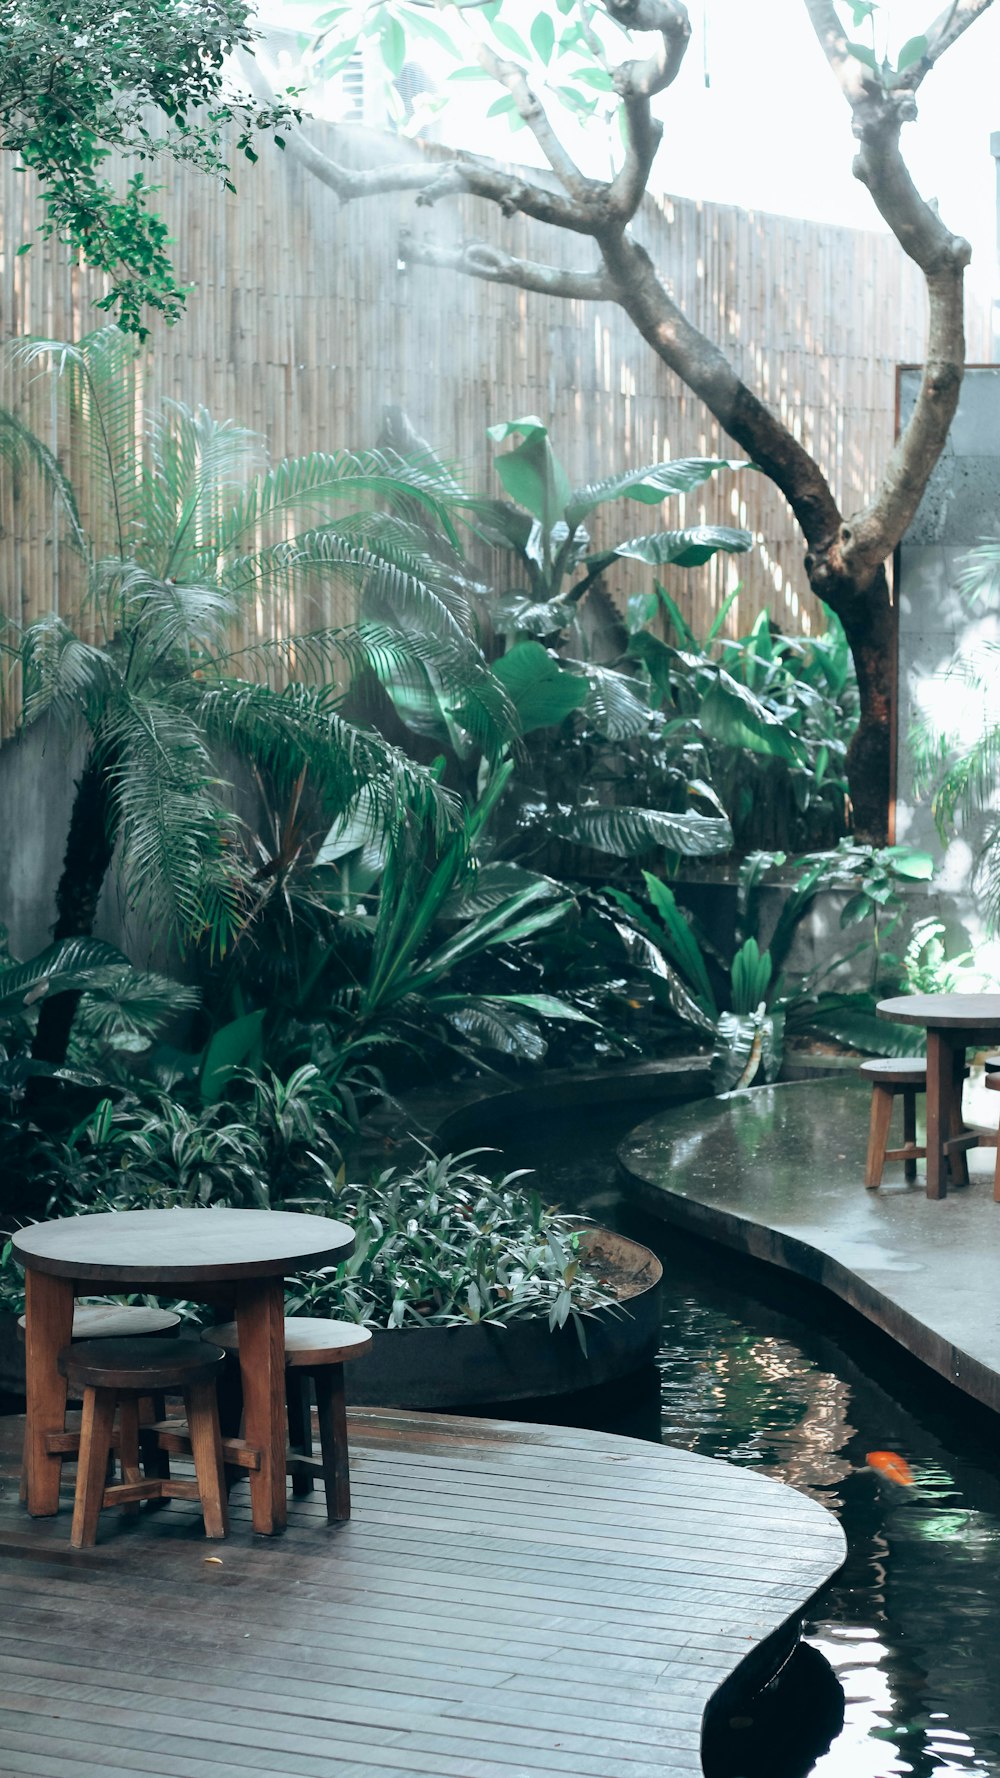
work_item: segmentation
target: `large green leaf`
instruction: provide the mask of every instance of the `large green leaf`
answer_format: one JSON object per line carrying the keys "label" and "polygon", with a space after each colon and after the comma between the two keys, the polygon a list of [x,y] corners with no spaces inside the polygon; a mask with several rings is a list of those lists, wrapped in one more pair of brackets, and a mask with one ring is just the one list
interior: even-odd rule
{"label": "large green leaf", "polygon": [[633,559],[655,566],[673,564],[684,568],[702,565],[718,552],[744,553],[753,547],[753,534],[747,530],[728,527],[706,525],[681,530],[665,531],[629,539],[605,551],[587,555],[585,565],[593,572],[601,571],[617,558]]}
{"label": "large green leaf", "polygon": [[922,1053],[925,1041],[924,1033],[914,1028],[878,1018],[875,1010],[876,1000],[872,994],[860,991],[852,993],[828,993],[793,1003],[786,1014],[789,1028],[827,1038],[866,1054],[904,1057]]}
{"label": "large green leaf", "polygon": [[638,681],[613,668],[581,663],[581,671],[586,674],[589,687],[582,714],[593,728],[610,740],[622,740],[644,733],[648,728],[651,711]]}
{"label": "large green leaf", "polygon": [[643,871],[648,896],[661,920],[661,942],[668,955],[682,972],[694,991],[706,1013],[715,1018],[716,1005],[704,958],[688,922],[680,910],[673,892],[668,885],[648,871]]}
{"label": "large green leaf", "polygon": [[0,1011],[27,1010],[39,1000],[63,992],[84,990],[90,985],[94,972],[110,968],[129,968],[128,961],[120,951],[103,941],[82,937],[62,940],[50,946],[30,960],[19,963],[6,963],[0,970]]}
{"label": "large green leaf", "polygon": [[211,1105],[221,1100],[229,1083],[237,1071],[249,1058],[259,1042],[265,1014],[262,1009],[238,1018],[221,1027],[214,1033],[205,1050],[199,1081],[200,1094],[203,1105]]}
{"label": "large green leaf", "polygon": [[521,593],[510,593],[496,598],[490,602],[489,613],[494,629],[500,636],[519,635],[541,637],[557,634],[570,626],[576,617],[576,606],[561,599],[535,600]]}
{"label": "large green leaf", "polygon": [[801,754],[794,737],[777,717],[746,687],[740,684],[722,669],[717,669],[717,678],[700,704],[700,719],[704,733],[724,744],[773,758],[796,761]]}
{"label": "large green leaf", "polygon": [[537,1062],[544,1059],[548,1048],[547,1042],[534,1023],[511,1007],[502,1004],[492,998],[477,998],[451,1010],[444,1009],[449,1023],[464,1037],[476,1044],[524,1060]]}
{"label": "large green leaf", "polygon": [[729,820],[705,817],[692,813],[676,813],[640,808],[619,806],[576,810],[573,814],[554,817],[549,823],[550,831],[565,839],[621,857],[639,857],[655,848],[661,848],[686,856],[713,856],[728,851],[734,842]]}
{"label": "large green leaf", "polygon": [[534,885],[544,885],[552,897],[565,895],[564,886],[556,880],[512,862],[496,861],[480,867],[470,884],[453,895],[442,909],[442,917],[454,919],[467,919],[494,910],[519,892]]}
{"label": "large green leaf", "polygon": [[[715,1027],[715,1017],[707,1014],[680,975],[666,960],[658,943],[649,934],[649,925],[639,931],[636,926],[617,921],[613,923],[631,965],[645,974],[658,1005],[705,1036],[713,1035]],[[615,898],[628,912],[630,899],[621,892],[615,892]],[[633,914],[640,911],[632,903]]]}
{"label": "large green leaf", "polygon": [[537,641],[522,641],[496,662],[494,671],[505,687],[516,710],[523,733],[557,724],[586,701],[589,689],[587,680],[560,668],[553,656]]}
{"label": "large green leaf", "polygon": [[746,461],[689,458],[668,462],[654,463],[574,490],[565,504],[565,518],[572,530],[593,509],[606,501],[625,496],[649,505],[659,504],[667,495],[690,492],[722,469],[741,469],[747,467]]}
{"label": "large green leaf", "polygon": [[488,428],[488,436],[495,442],[500,442],[512,435],[520,435],[523,443],[495,458],[495,467],[499,478],[509,496],[538,520],[546,538],[564,515],[570,492],[565,472],[552,450],[546,427],[534,415],[521,419],[497,424]]}
{"label": "large green leaf", "polygon": [[780,1038],[774,1029],[774,1021],[769,1015],[757,1013],[745,1014],[726,1012],[721,1015],[718,1023],[711,1067],[713,1087],[718,1094],[750,1086],[763,1064],[766,1048],[774,1057],[776,1046],[780,1047]]}

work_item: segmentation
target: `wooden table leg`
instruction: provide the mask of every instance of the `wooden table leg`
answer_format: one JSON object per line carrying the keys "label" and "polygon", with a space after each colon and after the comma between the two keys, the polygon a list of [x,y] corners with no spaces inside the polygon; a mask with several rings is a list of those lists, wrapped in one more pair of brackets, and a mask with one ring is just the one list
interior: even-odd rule
{"label": "wooden table leg", "polygon": [[926,1121],[927,1130],[926,1194],[929,1199],[943,1199],[947,1192],[947,1163],[944,1150],[944,1142],[951,1132],[951,1104],[954,1076],[952,1047],[942,1030],[929,1029],[927,1033]]}
{"label": "wooden table leg", "polygon": [[250,1280],[237,1286],[236,1313],[244,1407],[244,1435],[247,1442],[261,1451],[260,1470],[249,1472],[253,1531],[268,1534],[284,1528],[287,1518],[285,1449],[286,1445],[285,1404],[284,1295],[282,1281]]}
{"label": "wooden table leg", "polygon": [[58,1353],[71,1343],[74,1305],[74,1282],[28,1268],[25,1275],[26,1301],[25,1349],[27,1412],[25,1449],[26,1467],[26,1505],[31,1516],[52,1516],[58,1511],[62,1460],[46,1451],[46,1434],[65,1429],[67,1383],[58,1370]]}

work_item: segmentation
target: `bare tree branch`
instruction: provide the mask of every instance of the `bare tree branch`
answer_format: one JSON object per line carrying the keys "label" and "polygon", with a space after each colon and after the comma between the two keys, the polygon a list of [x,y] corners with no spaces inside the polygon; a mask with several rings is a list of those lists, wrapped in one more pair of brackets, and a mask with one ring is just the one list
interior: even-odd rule
{"label": "bare tree branch", "polygon": [[946,51],[991,6],[992,0],[950,0],[950,2],[924,33],[928,40],[928,48],[920,59],[893,82],[897,89],[916,90],[926,75]]}
{"label": "bare tree branch", "polygon": [[473,242],[454,249],[416,238],[405,229],[400,235],[400,256],[406,261],[470,276],[489,283],[504,284],[546,295],[589,301],[617,301],[618,292],[613,280],[601,270],[575,271],[516,258],[485,242]]}
{"label": "bare tree branch", "polygon": [[[901,127],[916,114],[911,86],[887,85],[852,57],[830,0],[805,0],[806,9],[829,61],[851,105],[854,131],[859,145],[853,173],[868,188],[879,211],[903,249],[925,274],[930,308],[929,331],[921,384],[914,410],[884,470],[875,498],[841,528],[837,551],[841,566],[863,582],[897,545],[916,512],[930,474],[942,450],[957,405],[965,359],[963,275],[972,253],[968,243],[949,231],[934,208],[920,196],[903,159],[899,144]],[[956,0],[932,27],[924,74],[991,0]]]}
{"label": "bare tree branch", "polygon": [[677,0],[605,0],[606,10],[615,21],[632,29],[656,29],[661,38],[655,53],[643,60],[625,61],[613,71],[614,86],[621,97],[626,128],[624,164],[608,190],[608,207],[626,224],[635,213],[644,196],[650,171],[662,138],[662,126],[652,115],[650,99],[673,83],[681,67],[690,40],[691,28],[686,7]]}
{"label": "bare tree branch", "polygon": [[477,40],[476,51],[481,66],[499,83],[505,86],[513,98],[520,116],[528,127],[565,190],[577,202],[586,205],[597,186],[594,182],[584,176],[560,140],[543,106],[534,92],[522,67],[515,62],[497,57],[485,42]]}

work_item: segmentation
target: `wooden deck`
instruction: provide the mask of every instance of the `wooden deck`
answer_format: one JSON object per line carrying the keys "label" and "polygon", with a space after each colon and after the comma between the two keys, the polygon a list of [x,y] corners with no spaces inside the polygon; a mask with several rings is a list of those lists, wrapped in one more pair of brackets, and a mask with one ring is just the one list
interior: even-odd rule
{"label": "wooden deck", "polygon": [[0,1419],[0,1771],[4,1778],[249,1778],[545,1778],[673,1778],[699,1773],[702,1721],[708,1700],[738,1671],[766,1670],[806,1604],[844,1559],[843,1535],[831,1515],[780,1483],[682,1452],[603,1434],[500,1422],[361,1411],[351,1421],[353,1519],[328,1528],[318,1495],[291,1503],[289,1531],[274,1542],[251,1536],[246,1485],[233,1494],[234,1532],[226,1544],[206,1544],[192,1507],[181,1501],[132,1521],[107,1513],[96,1550],[76,1555],[68,1547],[68,1515],[30,1522],[16,1499],[21,1421]]}

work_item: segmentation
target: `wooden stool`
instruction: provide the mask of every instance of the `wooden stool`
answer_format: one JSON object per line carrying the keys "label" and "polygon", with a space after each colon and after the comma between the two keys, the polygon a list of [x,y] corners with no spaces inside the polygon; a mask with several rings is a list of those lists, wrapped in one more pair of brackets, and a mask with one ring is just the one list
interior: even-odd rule
{"label": "wooden stool", "polygon": [[[1000,1140],[998,1140],[994,1176],[994,1200],[1000,1202]],[[986,1087],[1000,1093],[1000,1066],[997,1070],[986,1074],[985,1079]],[[993,1058],[999,1062],[1000,1058]]]}
{"label": "wooden stool", "polygon": [[[861,1075],[872,1082],[872,1092],[865,1183],[867,1190],[880,1187],[886,1161],[903,1159],[906,1180],[916,1180],[916,1159],[926,1157],[926,1148],[916,1145],[916,1094],[926,1090],[926,1064],[922,1058],[886,1058],[864,1062],[860,1068]],[[892,1151],[887,1148],[894,1099],[898,1094],[903,1097],[903,1147]]]}
{"label": "wooden stool", "polygon": [[[100,1512],[104,1506],[134,1506],[143,1500],[190,1499],[200,1501],[207,1537],[225,1537],[228,1518],[215,1381],[226,1357],[221,1349],[199,1339],[102,1338],[68,1346],[59,1355],[59,1368],[71,1387],[83,1394],[83,1409],[71,1545],[82,1549],[95,1544]],[[152,1453],[160,1473],[140,1475],[139,1399],[170,1391],[183,1394],[197,1480],[170,1479],[168,1460],[158,1449]],[[107,1471],[117,1408],[122,1481],[107,1486]]]}
{"label": "wooden stool", "polygon": [[[182,1318],[175,1312],[141,1305],[99,1304],[78,1303],[74,1308],[72,1332],[73,1342],[103,1338],[141,1338],[155,1336],[166,1337],[176,1332]],[[52,1455],[73,1457],[79,1446],[79,1433],[66,1433],[66,1440],[60,1452]],[[145,1419],[153,1420],[163,1419],[164,1405],[162,1396],[155,1395]],[[27,1464],[23,1456],[19,1491],[21,1502],[25,1501],[27,1493]],[[26,1316],[22,1314],[17,1321],[18,1338],[23,1345],[25,1339]],[[25,1430],[25,1449],[27,1438],[27,1424]]]}
{"label": "wooden stool", "polygon": [[[350,1488],[343,1369],[344,1363],[363,1355],[372,1346],[372,1333],[361,1325],[318,1318],[295,1317],[285,1319],[286,1390],[289,1442],[286,1463],[296,1496],[310,1493],[315,1475],[322,1475],[325,1489],[328,1523],[350,1519]],[[235,1321],[206,1330],[204,1338],[235,1356],[239,1349]],[[321,1450],[321,1458],[313,1456],[309,1388],[310,1377],[315,1390]]]}
{"label": "wooden stool", "polygon": [[[874,1059],[861,1064],[860,1073],[873,1084],[865,1178],[865,1188],[874,1189],[881,1185],[886,1160],[903,1160],[905,1179],[916,1180],[916,1160],[926,1157],[926,1148],[916,1145],[916,1095],[926,1091],[926,1061],[918,1057]],[[979,1144],[979,1134],[963,1126],[960,1096],[951,1108],[951,1130],[945,1146],[952,1179],[957,1184],[969,1184],[966,1148]],[[904,1146],[894,1150],[887,1149],[894,1097],[903,1095]],[[970,1070],[966,1067],[962,1076],[967,1078]]]}

